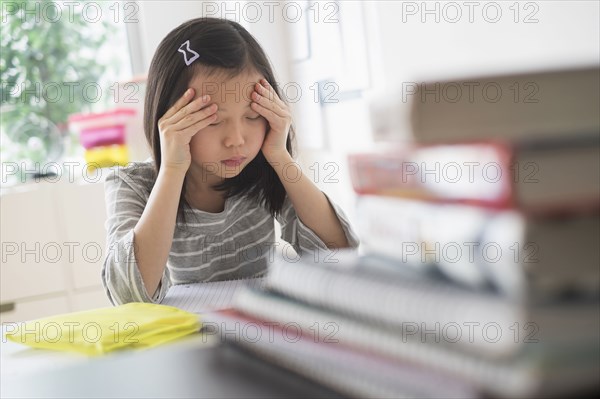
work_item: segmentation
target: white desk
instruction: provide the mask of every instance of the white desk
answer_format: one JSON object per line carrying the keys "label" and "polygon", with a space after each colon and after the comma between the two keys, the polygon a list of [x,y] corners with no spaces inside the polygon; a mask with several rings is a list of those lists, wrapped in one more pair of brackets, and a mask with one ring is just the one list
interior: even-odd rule
{"label": "white desk", "polygon": [[283,370],[263,362],[227,345],[221,345],[218,338],[195,334],[178,341],[148,350],[116,352],[102,357],[87,357],[31,348],[9,341],[0,343],[0,363],[1,369],[0,394],[2,398],[28,397],[77,398],[99,397],[106,398],[152,397],[177,398],[241,398],[324,397],[339,398],[340,396]]}

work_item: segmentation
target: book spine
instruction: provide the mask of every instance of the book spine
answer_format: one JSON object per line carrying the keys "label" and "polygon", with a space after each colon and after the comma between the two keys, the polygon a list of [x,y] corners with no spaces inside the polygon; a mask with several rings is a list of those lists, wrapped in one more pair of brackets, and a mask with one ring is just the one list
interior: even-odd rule
{"label": "book spine", "polygon": [[[598,113],[600,106],[600,95],[598,90],[600,77],[598,66],[557,71],[544,71],[523,74],[474,77],[467,79],[422,82],[411,97],[411,126],[415,140],[421,142],[452,142],[469,139],[475,140],[498,139],[519,141],[535,138],[555,138],[568,137],[574,132],[597,132],[600,127]],[[527,95],[515,97],[515,87],[531,89]],[[481,88],[495,87],[497,95],[491,98]]]}
{"label": "book spine", "polygon": [[[437,268],[449,278],[462,284],[478,289],[491,285],[511,297],[520,297],[524,291],[525,277],[519,267],[519,259],[515,260],[515,242],[519,246],[525,237],[526,221],[517,211],[494,211],[474,206],[445,204],[440,205],[402,199],[373,196],[360,196],[357,202],[357,225],[362,234],[362,243],[366,252],[382,255],[399,263],[399,267],[411,267],[419,269]],[[499,286],[497,281],[493,279],[490,268],[502,269],[510,278]]]}
{"label": "book spine", "polygon": [[420,199],[435,202],[466,203],[498,209],[513,208],[515,195],[512,180],[511,162],[514,149],[508,144],[490,141],[448,145],[415,146],[394,151],[350,154],[348,158],[352,185],[357,194],[370,194],[404,198]]}

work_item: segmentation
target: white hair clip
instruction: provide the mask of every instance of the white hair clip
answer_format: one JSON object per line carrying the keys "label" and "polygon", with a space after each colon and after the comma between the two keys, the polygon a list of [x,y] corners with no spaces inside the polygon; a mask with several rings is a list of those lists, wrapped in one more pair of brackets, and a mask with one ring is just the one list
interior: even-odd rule
{"label": "white hair clip", "polygon": [[[187,66],[188,66],[199,57],[198,53],[190,49],[190,44],[189,40],[188,40],[179,46],[178,52],[181,52],[184,56],[184,60]],[[194,55],[189,59],[188,60],[188,55]],[[185,45],[186,49],[184,50],[183,48]]]}

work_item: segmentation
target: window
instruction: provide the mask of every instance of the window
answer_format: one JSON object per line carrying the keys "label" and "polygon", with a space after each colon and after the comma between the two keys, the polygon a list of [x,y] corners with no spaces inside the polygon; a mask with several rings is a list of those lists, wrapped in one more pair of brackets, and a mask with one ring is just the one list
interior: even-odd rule
{"label": "window", "polygon": [[81,150],[78,138],[69,132],[67,123],[69,115],[84,112],[98,112],[115,106],[114,96],[117,90],[117,82],[131,78],[131,70],[124,19],[129,16],[125,10],[130,3],[90,1],[73,2],[39,1],[1,1],[0,6],[2,10],[0,68],[0,117],[2,165],[2,184],[8,184],[24,181],[28,178],[47,172],[46,164],[59,162],[66,157],[77,157]]}
{"label": "window", "polygon": [[[294,79],[298,81],[306,96],[296,104],[297,111],[305,117],[296,121],[298,131],[303,132],[299,140],[303,148],[333,150],[332,142],[339,150],[344,146],[360,147],[367,137],[368,123],[367,108],[364,103],[363,94],[371,85],[366,38],[367,30],[364,15],[368,6],[361,2],[345,1],[318,2],[314,1],[302,1],[302,17],[298,22],[292,21],[288,24],[290,31]],[[356,130],[361,130],[364,137],[360,137]],[[346,116],[353,115],[353,119]]]}

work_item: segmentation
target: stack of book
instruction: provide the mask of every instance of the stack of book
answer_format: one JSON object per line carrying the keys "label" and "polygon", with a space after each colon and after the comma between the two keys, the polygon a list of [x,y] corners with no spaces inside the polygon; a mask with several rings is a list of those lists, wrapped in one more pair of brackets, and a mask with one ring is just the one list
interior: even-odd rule
{"label": "stack of book", "polygon": [[[422,84],[412,98],[414,143],[349,156],[353,187],[358,194],[357,211],[363,255],[341,250],[318,260],[306,256],[297,262],[278,261],[272,265],[263,288],[244,288],[234,297],[233,308],[207,316],[205,326],[214,326],[223,338],[267,360],[351,397],[549,397],[593,392],[600,389],[600,217],[600,71],[596,68],[577,69]],[[501,97],[476,96],[476,88],[494,88]],[[464,98],[456,98],[456,88],[469,89]]]}

